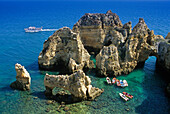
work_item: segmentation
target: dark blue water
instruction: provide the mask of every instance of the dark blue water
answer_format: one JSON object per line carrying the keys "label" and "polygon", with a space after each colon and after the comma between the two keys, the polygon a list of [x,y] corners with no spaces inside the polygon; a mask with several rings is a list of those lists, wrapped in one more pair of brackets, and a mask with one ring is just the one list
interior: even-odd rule
{"label": "dark blue water", "polygon": [[[24,28],[32,26],[55,29],[65,26],[72,28],[79,18],[86,13],[104,13],[110,10],[118,14],[123,24],[131,20],[134,27],[137,23],[139,18],[143,17],[146,23],[150,29],[154,30],[155,34],[159,34],[165,37],[170,30],[170,2],[0,2],[0,73],[0,113],[45,113],[48,108],[51,113],[57,113],[56,110],[59,104],[57,103],[50,105],[45,104],[47,100],[45,97],[43,92],[45,89],[43,83],[44,75],[47,71],[39,71],[37,62],[38,56],[43,47],[43,42],[54,32],[25,33]],[[155,64],[156,58],[151,56],[146,62],[144,68],[137,69],[128,75],[119,77],[119,79],[126,79],[129,83],[129,87],[124,89],[113,86],[109,86],[104,83],[105,78],[99,78],[95,76],[95,73],[89,71],[88,74],[91,78],[94,86],[105,89],[105,92],[99,97],[97,101],[90,102],[90,105],[85,104],[85,102],[80,103],[76,103],[76,106],[71,104],[66,106],[70,107],[70,112],[83,113],[148,113],[157,113],[161,114],[170,112],[169,108],[170,106],[169,100],[165,94],[165,88],[168,82],[163,78],[162,74],[156,72]],[[31,91],[25,92],[13,90],[8,86],[15,80],[16,73],[14,67],[15,63],[19,63],[25,66],[32,78]],[[118,92],[126,91],[134,95],[134,99],[126,103],[119,97]],[[128,107],[129,111],[125,111]]]}

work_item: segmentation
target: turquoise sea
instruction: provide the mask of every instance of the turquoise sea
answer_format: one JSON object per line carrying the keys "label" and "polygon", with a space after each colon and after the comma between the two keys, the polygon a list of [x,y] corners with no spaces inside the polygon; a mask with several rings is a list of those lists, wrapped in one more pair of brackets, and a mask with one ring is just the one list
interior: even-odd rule
{"label": "turquoise sea", "polygon": [[[44,95],[44,90],[45,90],[43,82],[44,76],[47,71],[40,71],[38,67],[38,56],[43,47],[43,42],[54,32],[25,33],[23,29],[32,26],[55,29],[65,26],[72,28],[75,23],[86,13],[106,13],[108,9],[118,14],[123,24],[129,21],[132,21],[133,28],[137,23],[139,18],[143,17],[146,23],[150,29],[154,30],[155,34],[159,34],[165,37],[170,30],[170,2],[106,2],[102,1],[98,2],[56,2],[0,2],[0,74],[0,114],[20,114],[59,113],[57,110],[59,103],[55,102],[51,104],[46,103],[48,99]],[[63,108],[60,109],[61,113],[76,113],[80,114],[87,113],[99,114],[108,113],[122,114],[127,113],[132,114],[136,113],[143,114],[166,114],[170,113],[170,100],[165,93],[165,89],[169,80],[165,78],[168,74],[159,73],[155,66],[156,62],[156,57],[150,57],[145,63],[144,67],[135,69],[134,71],[127,75],[118,76],[119,79],[126,79],[130,86],[126,88],[121,88],[114,86],[107,85],[104,78],[97,77],[93,70],[85,73],[90,76],[93,86],[105,89],[104,93],[94,101],[88,101],[72,104],[65,104],[69,107],[69,111],[64,111]],[[31,91],[22,91],[14,90],[9,87],[10,83],[16,80],[15,75],[16,77],[15,66],[14,68],[15,63],[19,63],[25,66],[31,76],[32,80]],[[132,100],[125,102],[119,97],[118,93],[124,91],[128,92],[134,96]],[[54,72],[47,72],[51,74],[58,74]]]}

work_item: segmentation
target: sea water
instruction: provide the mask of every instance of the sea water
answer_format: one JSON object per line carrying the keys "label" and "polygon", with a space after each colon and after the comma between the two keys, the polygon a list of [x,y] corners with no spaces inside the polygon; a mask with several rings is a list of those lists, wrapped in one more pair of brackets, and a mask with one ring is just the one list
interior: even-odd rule
{"label": "sea water", "polygon": [[[50,113],[60,113],[56,110],[60,104],[56,102],[52,104],[47,104],[47,99],[44,94],[45,88],[43,82],[44,76],[47,71],[41,71],[38,67],[38,56],[43,47],[43,44],[53,32],[52,31],[35,33],[25,33],[23,29],[32,26],[42,27],[49,29],[58,29],[64,26],[72,27],[85,13],[105,13],[109,10],[118,14],[123,24],[127,22],[131,21],[133,27],[137,24],[140,17],[143,17],[146,23],[151,30],[154,30],[155,34],[159,34],[165,37],[170,30],[170,2],[103,2],[105,1],[95,2],[56,2],[0,2],[0,74],[0,113],[5,114],[14,114]],[[91,78],[93,86],[105,89],[104,93],[94,101],[87,101],[65,105],[71,109],[67,112],[74,113],[127,113],[131,114],[136,113],[153,113],[166,114],[170,113],[170,103],[168,98],[165,93],[165,89],[169,80],[164,79],[165,75],[158,73],[155,66],[156,62],[156,57],[149,57],[143,68],[136,68],[134,71],[127,75],[122,75],[117,78],[120,79],[127,79],[129,86],[125,88],[121,88],[114,85],[106,85],[105,78],[97,77],[94,71],[89,71],[85,73]],[[18,63],[23,64],[30,74],[32,79],[30,91],[22,91],[14,90],[9,87],[10,83],[16,80],[15,64]],[[121,99],[118,93],[125,91],[135,96],[132,100],[126,102]],[[47,72],[51,74],[59,74],[56,72]],[[61,113],[66,113],[62,107],[61,109]]]}

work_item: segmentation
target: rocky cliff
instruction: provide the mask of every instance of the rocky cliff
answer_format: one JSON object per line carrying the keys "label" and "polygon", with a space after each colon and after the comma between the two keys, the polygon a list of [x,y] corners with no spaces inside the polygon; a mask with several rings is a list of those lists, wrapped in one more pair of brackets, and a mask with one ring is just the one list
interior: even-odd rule
{"label": "rocky cliff", "polygon": [[170,31],[167,36],[166,35],[165,39],[170,39]]}
{"label": "rocky cliff", "polygon": [[123,26],[117,14],[113,13],[110,11],[109,11],[105,14],[98,13],[94,14],[88,13],[81,17],[81,18],[73,27],[73,31],[80,34],[80,37],[84,45],[88,50],[89,51],[100,51],[101,47],[102,48],[105,41],[105,38],[108,32],[112,30],[117,27],[121,27]]}
{"label": "rocky cliff", "polygon": [[158,63],[159,67],[166,71],[170,73],[170,39],[165,39],[167,40],[162,41],[159,43],[158,52],[157,65]]}
{"label": "rocky cliff", "polygon": [[157,66],[159,69],[159,71],[162,71],[165,75],[165,76],[167,75],[167,77],[165,77],[167,80],[169,84],[168,85],[166,89],[167,92],[170,98],[170,81],[169,83],[170,78],[167,74],[170,74],[170,31],[167,36],[166,35],[165,40],[160,41],[158,45],[158,53],[157,62]]}
{"label": "rocky cliff", "polygon": [[17,80],[15,82],[11,83],[10,87],[15,89],[24,90],[25,91],[26,90],[30,90],[31,80],[31,78],[29,74],[25,68],[24,69],[24,65],[23,67],[22,65],[17,63],[16,65],[15,63],[15,69],[17,74],[16,77]]}
{"label": "rocky cliff", "polygon": [[[157,56],[157,47],[158,47],[157,43],[158,41],[157,40],[163,39],[163,37],[159,35],[154,35],[154,34],[153,30],[149,30],[143,18],[140,18],[139,21],[135,27],[131,31],[131,22],[126,23],[123,27],[118,29],[116,28],[109,32],[110,39],[109,41],[111,42],[108,42],[109,46],[107,46],[107,45],[102,48],[100,52],[96,57],[96,66],[101,76],[102,75],[106,76],[110,75],[114,75],[116,76],[122,74],[127,74],[132,71],[133,71],[136,66],[140,63],[144,63],[148,58],[148,57],[152,55]],[[124,35],[122,31],[126,31]],[[104,39],[108,39],[107,37]]]}
{"label": "rocky cliff", "polygon": [[47,73],[44,79],[44,84],[46,88],[46,92],[45,90],[46,95],[52,95],[52,89],[56,87],[62,88],[69,91],[75,98],[83,100],[92,100],[96,97],[100,95],[105,90],[102,90],[98,88],[92,87],[91,83],[91,79],[87,76],[85,74],[82,70],[78,70],[78,71],[70,75],[48,75]]}
{"label": "rocky cliff", "polygon": [[61,70],[61,68],[63,65],[65,72],[74,72],[77,70],[82,69],[85,67],[89,67],[90,60],[90,56],[86,49],[84,47],[80,39],[79,34],[73,32],[70,28],[66,27],[64,27],[58,30],[44,42],[43,49],[39,55],[38,59],[39,67],[48,70],[52,70],[50,69],[56,70],[59,66]]}
{"label": "rocky cliff", "polygon": [[158,48],[159,42],[164,41],[164,38],[160,35],[155,35],[153,30],[149,29],[143,18],[139,18],[139,21],[132,30],[132,23],[128,22],[123,25],[120,20],[117,14],[113,13],[109,10],[106,14],[96,13],[94,14],[88,13],[81,17],[75,25],[74,25],[72,31],[68,28],[63,28],[57,31],[44,43],[44,47],[42,51],[39,56],[39,62],[40,68],[50,69],[52,68],[56,68],[56,66],[60,66],[64,65],[70,72],[74,72],[85,67],[90,67],[90,59],[89,61],[90,56],[87,51],[91,52],[95,52],[96,56],[96,68],[99,74],[104,76],[115,75],[115,76],[123,74],[127,74],[133,71],[137,65],[142,64],[147,60],[149,56],[154,56],[158,57]]}

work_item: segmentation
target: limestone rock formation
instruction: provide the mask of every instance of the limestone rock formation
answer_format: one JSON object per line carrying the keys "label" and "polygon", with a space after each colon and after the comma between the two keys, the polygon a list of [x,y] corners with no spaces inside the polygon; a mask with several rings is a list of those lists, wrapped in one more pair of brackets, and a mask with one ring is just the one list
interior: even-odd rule
{"label": "limestone rock formation", "polygon": [[116,75],[121,74],[119,60],[119,56],[118,51],[116,46],[112,45],[108,46],[104,46],[102,50],[100,52],[96,57],[96,66],[101,70],[99,70],[99,74],[103,74],[103,75],[107,76],[107,74],[111,74]]}
{"label": "limestone rock formation", "polygon": [[154,56],[158,57],[158,46],[161,41],[164,41],[164,38],[160,35],[155,35],[153,30],[150,30],[146,24],[143,18],[139,18],[139,21],[132,30],[132,22],[127,22],[123,26],[117,14],[113,13],[109,10],[106,14],[96,13],[94,14],[88,13],[81,17],[75,25],[74,25],[72,30],[66,27],[58,30],[44,43],[43,49],[39,56],[38,60],[40,68],[49,69],[57,69],[56,65],[57,66],[65,66],[64,68],[70,72],[74,72],[85,67],[90,68],[90,65],[94,66],[90,60],[90,56],[87,50],[97,56],[96,57],[96,68],[99,74],[105,76],[114,75],[116,76],[122,74],[127,74],[133,71],[137,65],[142,64],[142,66],[149,56]]}
{"label": "limestone rock formation", "polygon": [[[131,30],[131,22],[126,23],[122,28],[115,28],[108,33],[108,36],[110,36],[110,40],[106,40],[111,42],[110,43],[102,48],[100,52],[96,57],[96,66],[100,75],[108,76],[110,75],[114,75],[116,76],[122,74],[127,74],[132,71],[133,71],[136,66],[140,63],[144,63],[148,58],[149,56],[154,55],[152,56],[157,56],[157,50],[158,44],[157,42],[161,39],[163,39],[163,37],[159,35],[154,35],[154,34],[153,30],[149,30],[143,18],[140,18],[139,21],[132,31]],[[107,38],[109,37],[105,37],[105,41]]]}
{"label": "limestone rock formation", "polygon": [[110,12],[112,11],[108,11],[106,14],[102,14],[98,13],[94,14],[88,13],[81,17],[81,18],[73,27],[73,31],[80,34],[81,39],[84,45],[88,50],[89,51],[99,51],[103,46],[103,44],[105,40],[105,38],[109,31],[114,29],[114,28],[118,27],[118,28],[123,26],[117,14]]}
{"label": "limestone rock formation", "polygon": [[166,35],[165,39],[170,39],[170,31],[167,36]]}
{"label": "limestone rock formation", "polygon": [[158,51],[158,55],[157,62],[160,67],[165,70],[169,72],[170,74],[170,39],[167,39],[159,43]]}
{"label": "limestone rock formation", "polygon": [[44,42],[43,49],[40,54],[38,58],[39,67],[47,70],[54,69],[54,71],[58,67],[64,66],[65,71],[68,70],[71,72],[75,72],[76,70],[83,69],[83,67],[89,67],[90,57],[89,53],[87,51],[84,47],[80,39],[79,34],[72,32],[72,30],[70,28],[66,27],[64,27],[55,32],[52,36],[49,37],[47,41]]}
{"label": "limestone rock formation", "polygon": [[16,65],[15,63],[15,69],[17,74],[16,77],[17,80],[15,82],[11,83],[10,87],[15,89],[24,90],[25,91],[26,90],[30,90],[31,80],[31,78],[29,74],[25,68],[24,69],[24,65],[23,67],[22,65],[17,63]]}
{"label": "limestone rock formation", "polygon": [[96,97],[100,95],[104,90],[98,88],[92,87],[91,83],[91,79],[87,76],[85,74],[82,70],[78,70],[78,71],[70,75],[48,75],[47,73],[44,79],[44,84],[46,88],[45,94],[48,95],[52,95],[52,89],[56,87],[62,88],[69,91],[74,97],[82,100],[92,100]]}

